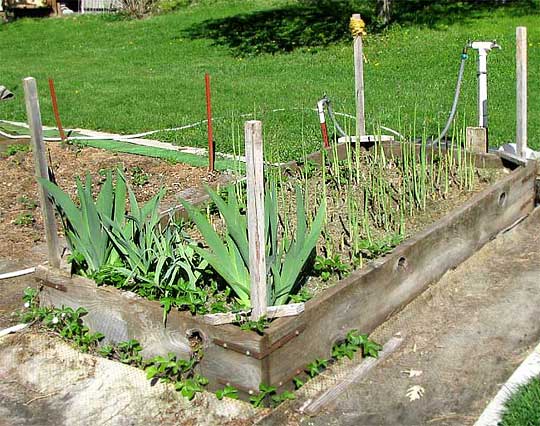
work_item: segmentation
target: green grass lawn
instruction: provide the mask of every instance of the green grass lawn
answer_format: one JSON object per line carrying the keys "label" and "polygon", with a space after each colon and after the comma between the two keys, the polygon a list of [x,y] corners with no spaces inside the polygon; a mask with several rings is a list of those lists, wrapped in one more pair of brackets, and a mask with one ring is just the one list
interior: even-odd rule
{"label": "green grass lawn", "polygon": [[[138,21],[119,19],[113,16],[77,16],[60,19],[22,19],[9,24],[0,24],[0,82],[15,92],[16,100],[0,103],[0,118],[24,121],[25,117],[21,79],[29,75],[38,78],[44,124],[54,125],[46,78],[54,78],[64,125],[126,133],[178,126],[205,119],[204,74],[207,70],[212,75],[214,115],[224,119],[216,121],[216,138],[219,151],[232,152],[234,144],[243,143],[242,114],[252,113],[263,122],[268,153],[274,160],[294,158],[319,147],[320,142],[317,115],[310,110],[325,92],[333,100],[335,111],[354,113],[354,86],[351,42],[342,38],[346,32],[348,11],[336,8],[336,16],[327,17],[283,0],[220,1]],[[379,124],[407,132],[416,119],[418,129],[423,123],[432,135],[443,125],[451,105],[462,47],[468,39],[497,40],[504,48],[489,55],[490,141],[493,146],[515,139],[515,26],[526,25],[529,31],[529,138],[531,147],[540,148],[539,115],[540,16],[534,9],[501,8],[459,15],[454,19],[435,19],[426,25],[404,22],[378,34],[371,31],[365,41],[366,111],[369,131]],[[471,50],[466,72],[460,109],[460,126],[476,124],[476,54]],[[160,134],[159,138],[184,145],[206,146],[206,135],[203,127],[181,132]],[[290,52],[256,53],[272,50],[272,45]],[[281,107],[287,111],[270,112]]]}
{"label": "green grass lawn", "polygon": [[534,378],[527,384],[521,387],[505,404],[505,411],[499,426],[536,426],[540,424],[540,378]]}

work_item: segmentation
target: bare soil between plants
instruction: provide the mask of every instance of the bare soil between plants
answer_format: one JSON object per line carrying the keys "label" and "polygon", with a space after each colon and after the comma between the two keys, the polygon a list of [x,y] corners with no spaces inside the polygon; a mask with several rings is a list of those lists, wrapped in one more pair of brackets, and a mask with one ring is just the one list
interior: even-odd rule
{"label": "bare soil between plants", "polygon": [[[213,183],[220,175],[208,173],[205,168],[195,167],[184,164],[171,164],[165,161],[136,155],[111,152],[93,148],[62,148],[59,143],[48,143],[49,164],[59,186],[73,196],[76,191],[75,177],[85,179],[86,173],[90,173],[95,184],[103,180],[106,171],[120,168],[125,174],[139,201],[147,201],[163,187],[167,191],[162,203],[163,207],[175,203],[184,193],[187,198],[192,188],[201,188],[204,183]],[[32,152],[19,152],[9,157],[0,157],[0,245],[2,258],[23,259],[30,254],[32,247],[44,241],[44,234],[36,182]]]}

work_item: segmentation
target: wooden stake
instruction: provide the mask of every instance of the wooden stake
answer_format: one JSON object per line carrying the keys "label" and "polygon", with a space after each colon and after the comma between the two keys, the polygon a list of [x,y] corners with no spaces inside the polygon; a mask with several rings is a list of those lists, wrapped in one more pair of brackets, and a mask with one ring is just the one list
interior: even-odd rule
{"label": "wooden stake", "polygon": [[212,116],[211,99],[210,78],[209,74],[205,72],[205,83],[206,101],[207,117],[208,141],[209,169],[208,167],[209,172],[213,172],[214,170],[215,157],[214,142],[213,133]]}
{"label": "wooden stake", "polygon": [[[23,84],[25,95],[25,101],[29,127],[31,134],[31,140],[35,164],[35,172],[37,177],[49,179],[48,168],[43,133],[37,90],[36,82],[34,78],[28,77],[23,80]],[[60,268],[60,257],[57,230],[53,205],[42,185],[38,183],[38,188],[48,250],[48,256],[49,264],[55,268]]]}
{"label": "wooden stake", "polygon": [[519,157],[525,157],[527,145],[527,27],[517,27],[516,32],[516,105],[516,150]]}
{"label": "wooden stake", "polygon": [[250,297],[252,310],[251,319],[256,320],[267,314],[266,262],[265,255],[265,226],[264,193],[263,153],[262,122],[253,120],[245,122],[245,139],[247,190],[247,214],[249,249]]}
{"label": "wooden stake", "polygon": [[60,137],[63,143],[66,143],[66,138],[61,121],[60,117],[55,89],[53,78],[49,78],[48,83],[49,81],[49,87],[54,116],[56,122]]}
{"label": "wooden stake", "polygon": [[488,152],[487,145],[487,129],[483,127],[466,127],[466,149],[471,152],[479,154],[484,154]]}
{"label": "wooden stake", "polygon": [[[353,43],[354,55],[355,81],[356,116],[356,135],[358,139],[366,134],[365,125],[364,102],[364,89],[363,66],[363,48],[362,35],[354,36],[354,45]],[[361,14],[353,14],[352,19],[361,19]]]}

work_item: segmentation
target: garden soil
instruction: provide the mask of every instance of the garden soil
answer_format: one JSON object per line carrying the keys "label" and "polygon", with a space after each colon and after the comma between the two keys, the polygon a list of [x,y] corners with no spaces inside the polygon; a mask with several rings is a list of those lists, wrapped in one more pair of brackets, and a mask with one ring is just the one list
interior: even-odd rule
{"label": "garden soil", "polygon": [[[262,425],[296,424],[309,426],[338,425],[435,425],[472,425],[502,385],[540,340],[540,212],[538,208],[532,215],[515,228],[501,235],[444,277],[374,332],[371,337],[382,344],[398,333],[405,339],[400,348],[363,378],[356,381],[342,394],[314,417],[303,416],[296,411],[306,402],[337,383],[336,377],[345,375],[360,361],[344,362],[335,365],[336,371],[328,371],[302,388],[298,400],[280,407],[262,421]],[[417,385],[424,389],[423,397],[411,402],[406,394],[411,387]]]}
{"label": "garden soil", "polygon": [[[219,174],[210,173],[204,168],[191,166],[184,164],[171,164],[162,160],[130,154],[117,153],[91,148],[79,148],[75,146],[64,148],[58,143],[47,143],[49,163],[59,186],[73,196],[76,192],[75,180],[77,176],[84,180],[88,171],[95,185],[103,181],[107,170],[115,170],[119,168],[124,172],[139,202],[147,201],[163,187],[166,193],[161,206],[176,204],[179,197],[189,198],[192,188],[202,188],[204,183],[210,184],[219,179]],[[24,258],[31,248],[44,240],[44,234],[35,177],[34,164],[31,152],[18,152],[11,156],[0,158],[0,254],[1,258],[19,259]],[[0,148],[7,148],[0,144]]]}

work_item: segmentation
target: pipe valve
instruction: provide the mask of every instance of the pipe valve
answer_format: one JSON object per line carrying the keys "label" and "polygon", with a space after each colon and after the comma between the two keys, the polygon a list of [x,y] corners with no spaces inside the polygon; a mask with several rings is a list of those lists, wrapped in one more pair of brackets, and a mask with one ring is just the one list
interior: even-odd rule
{"label": "pipe valve", "polygon": [[479,51],[483,51],[487,53],[488,52],[493,49],[502,49],[500,45],[494,40],[494,41],[489,42],[475,41],[471,43],[470,42],[470,47]]}

